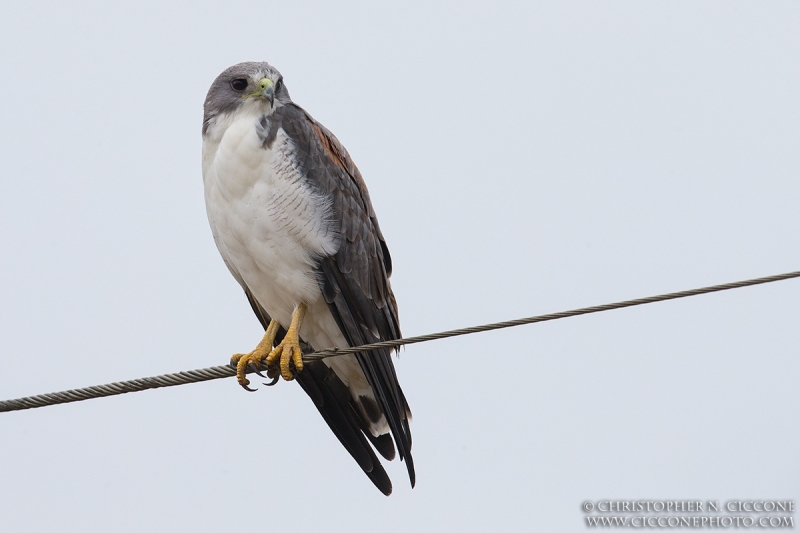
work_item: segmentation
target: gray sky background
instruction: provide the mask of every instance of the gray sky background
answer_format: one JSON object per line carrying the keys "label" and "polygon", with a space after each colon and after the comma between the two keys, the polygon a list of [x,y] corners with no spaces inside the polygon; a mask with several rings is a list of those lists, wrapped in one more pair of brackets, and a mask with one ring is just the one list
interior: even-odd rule
{"label": "gray sky background", "polygon": [[[265,59],[281,70],[294,100],[339,136],[364,174],[394,259],[393,285],[407,336],[800,269],[800,4],[793,2],[314,3],[310,2],[5,2],[0,7],[0,332],[2,399],[220,364],[259,341],[261,328],[214,247],[204,209],[200,164],[202,101],[213,78],[229,64]],[[396,492],[387,499],[372,486],[294,382],[247,395],[232,379],[0,415],[0,523],[4,531],[411,531],[584,531],[583,500],[661,498],[800,498],[799,411],[800,280],[766,286],[408,347],[395,364],[412,409],[417,488],[411,491],[402,463],[388,465]]]}

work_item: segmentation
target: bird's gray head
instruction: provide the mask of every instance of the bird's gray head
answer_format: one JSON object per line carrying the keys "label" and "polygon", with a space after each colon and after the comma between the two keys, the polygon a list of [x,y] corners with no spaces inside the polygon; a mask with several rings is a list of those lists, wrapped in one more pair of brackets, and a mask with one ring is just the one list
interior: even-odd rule
{"label": "bird's gray head", "polygon": [[207,94],[204,104],[203,134],[205,135],[209,125],[221,115],[231,113],[245,106],[256,106],[265,114],[270,114],[278,107],[292,102],[288,92],[283,83],[283,78],[279,71],[265,62],[243,62],[230,67],[221,73],[212,84]]}

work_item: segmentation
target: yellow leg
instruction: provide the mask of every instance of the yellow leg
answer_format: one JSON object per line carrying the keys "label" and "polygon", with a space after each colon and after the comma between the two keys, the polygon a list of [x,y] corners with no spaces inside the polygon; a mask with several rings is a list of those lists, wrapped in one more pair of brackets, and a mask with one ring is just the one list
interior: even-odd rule
{"label": "yellow leg", "polygon": [[246,369],[251,364],[257,369],[261,368],[261,362],[267,358],[272,349],[277,332],[280,326],[277,321],[272,319],[261,341],[253,351],[247,354],[234,354],[231,358],[231,365],[235,365],[237,370],[237,379],[240,385],[250,391],[255,390],[248,387],[249,381],[246,377]]}
{"label": "yellow leg", "polygon": [[290,365],[291,362],[294,366],[294,371],[298,373],[302,371],[303,367],[302,354],[302,349],[300,345],[299,333],[307,308],[305,304],[302,303],[298,305],[293,314],[291,323],[283,340],[275,349],[270,352],[266,359],[266,363],[268,367],[272,367],[277,364],[279,364],[281,376],[288,381],[295,379]]}

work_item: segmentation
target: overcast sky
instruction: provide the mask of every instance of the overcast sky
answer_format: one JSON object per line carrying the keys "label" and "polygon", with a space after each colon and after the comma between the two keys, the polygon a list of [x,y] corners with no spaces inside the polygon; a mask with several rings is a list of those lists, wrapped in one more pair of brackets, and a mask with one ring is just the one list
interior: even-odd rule
{"label": "overcast sky", "polygon": [[[281,71],[294,100],[339,137],[363,172],[394,260],[393,284],[405,336],[414,335],[800,269],[800,4],[793,2],[407,2],[387,4],[340,2],[45,2],[4,0],[0,6],[0,346],[0,400],[226,363],[232,353],[251,350],[263,332],[215,249],[205,214],[200,165],[202,102],[210,82],[227,66],[245,60],[267,60]],[[584,500],[663,498],[800,498],[799,411],[800,281],[786,282],[408,347],[395,363],[412,411],[417,487],[411,491],[402,463],[389,464],[395,494],[381,496],[343,448],[295,382],[247,394],[231,379],[0,415],[0,527],[4,531],[158,532],[287,531],[585,531]]]}

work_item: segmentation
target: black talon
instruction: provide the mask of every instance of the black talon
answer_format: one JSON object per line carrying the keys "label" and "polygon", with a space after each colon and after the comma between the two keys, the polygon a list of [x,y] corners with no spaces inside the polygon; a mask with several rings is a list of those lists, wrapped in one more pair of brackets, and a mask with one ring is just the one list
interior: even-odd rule
{"label": "black talon", "polygon": [[278,375],[269,383],[263,383],[264,385],[269,386],[274,386],[278,381],[280,376]]}
{"label": "black talon", "polygon": [[260,372],[262,368],[263,368],[261,363],[262,363],[260,358],[256,358],[253,362],[252,360],[250,365],[254,372],[258,375],[262,377],[266,377]]}
{"label": "black talon", "polygon": [[253,389],[248,386],[249,383],[241,384],[241,385],[246,391],[251,392],[255,392],[258,390],[254,389]]}
{"label": "black talon", "polygon": [[261,360],[259,359],[254,360],[256,361],[251,361],[250,367],[257,375],[263,378],[267,378],[261,372],[262,367]]}

